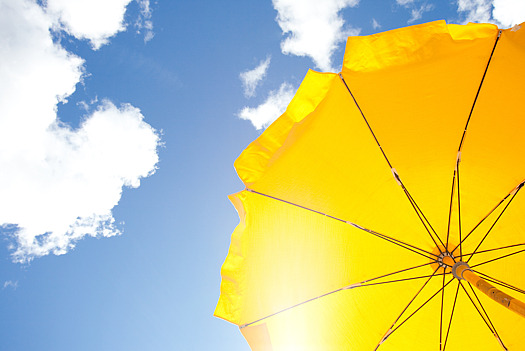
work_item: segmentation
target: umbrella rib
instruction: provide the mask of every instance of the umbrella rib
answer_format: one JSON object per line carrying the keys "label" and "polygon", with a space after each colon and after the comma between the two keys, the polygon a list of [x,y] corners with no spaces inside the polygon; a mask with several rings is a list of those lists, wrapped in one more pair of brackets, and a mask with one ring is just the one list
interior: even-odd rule
{"label": "umbrella rib", "polygon": [[405,281],[410,280],[419,279],[428,277],[429,276],[424,276],[395,280],[377,283],[367,284],[366,283],[389,276],[401,273],[435,263],[434,261],[427,263],[400,270],[383,275],[373,278],[361,281],[362,282],[354,283],[349,285],[329,292],[307,300],[301,302],[292,306],[283,309],[261,318],[252,322],[244,324],[240,326],[241,329],[254,324],[271,317],[282,313],[304,304],[308,303],[335,293],[340,291],[353,289],[358,287],[365,286],[370,286],[389,283]]}
{"label": "umbrella rib", "polygon": [[342,74],[338,73],[340,78],[354,102],[361,115],[374,139],[382,154],[392,172],[393,175],[396,180],[396,182],[400,185],[411,204],[421,222],[430,236],[435,245],[439,250],[441,255],[443,253],[437,242],[429,229],[429,227],[441,243],[442,246],[444,246],[443,242],[417,204],[413,197],[412,197],[403,183],[399,175],[395,169],[390,162],[386,154],[378,140],[365,115],[358,103],[355,97],[351,91]]}
{"label": "umbrella rib", "polygon": [[503,348],[504,350],[508,350],[507,349],[503,342],[499,336],[499,335],[490,318],[483,306],[472,286],[469,282],[467,282],[483,312],[482,314],[481,312],[470,295],[469,295],[467,291],[463,285],[460,280],[460,282],[462,287],[465,292],[476,309],[478,313],[492,333],[497,340]]}
{"label": "umbrella rib", "polygon": [[436,274],[436,272],[441,268],[438,266],[433,273],[425,282],[418,291],[417,291],[415,295],[409,302],[394,321],[391,326],[376,346],[374,350],[374,351],[378,349],[380,345],[386,341],[386,340],[394,331],[394,330],[398,328],[393,329],[395,325],[412,303],[417,297],[428,283]]}
{"label": "umbrella rib", "polygon": [[472,286],[469,282],[467,282],[470,288],[476,299],[488,321],[492,328],[492,329],[499,339],[499,334],[498,334],[496,329],[489,316],[479,298],[477,294]]}
{"label": "umbrella rib", "polygon": [[[411,270],[432,264],[437,263],[435,262],[430,262],[423,264],[404,269],[400,270],[390,273],[380,276],[362,281],[359,283],[360,285],[365,284],[371,281],[377,280],[388,276],[405,272]],[[387,281],[389,282],[384,282],[386,283],[393,282],[395,281]],[[353,286],[356,284],[353,284],[349,286]],[[373,285],[371,284],[366,284],[369,285]],[[421,278],[423,277],[419,277],[417,278]]]}
{"label": "umbrella rib", "polygon": [[474,272],[484,277],[484,279],[491,282],[507,288],[509,289],[520,293],[525,294],[525,290],[521,289],[497,279],[476,270],[471,270]]}
{"label": "umbrella rib", "polygon": [[[460,254],[462,257],[462,244],[466,237],[462,240],[461,229],[461,218],[460,195],[459,176],[459,172],[461,157],[462,148],[465,138],[468,127],[479,96],[485,79],[491,62],[498,43],[502,33],[502,30],[499,30],[491,52],[484,71],[479,85],[465,125],[464,131],[463,131],[458,148],[457,161],[456,160],[457,180],[458,213],[459,227],[459,243],[457,247],[451,252],[453,253],[459,246],[460,250]],[[467,237],[473,232],[475,228],[467,235]],[[448,238],[447,240],[447,249],[448,247]],[[451,212],[452,208],[451,206],[450,210]]]}
{"label": "umbrella rib", "polygon": [[[394,169],[393,168],[390,162],[371,127],[356,99],[350,89],[341,73],[339,73],[339,76],[353,100],[360,113],[373,137],[380,150],[390,169]],[[399,182],[401,180],[397,177],[396,177]]]}
{"label": "umbrella rib", "polygon": [[419,294],[428,282],[435,274],[439,268],[438,268],[431,277],[427,280],[423,286],[405,308],[401,313],[382,339],[378,344],[374,350],[374,351],[378,349],[382,343],[384,343],[388,337],[402,326],[406,322],[418,312],[423,307],[442,291],[445,287],[449,285],[455,278],[452,278],[443,286],[422,304],[420,306],[398,325],[394,329],[394,326],[406,310]]}
{"label": "umbrella rib", "polygon": [[458,283],[455,296],[453,305],[450,317],[444,344],[443,349],[443,351],[445,351],[451,327],[452,320],[454,313],[458,295],[459,290],[459,286],[460,284],[458,280]]}
{"label": "umbrella rib", "polygon": [[457,166],[454,172],[452,182],[452,187],[450,201],[448,219],[447,232],[447,236],[445,249],[448,250],[449,239],[451,223],[451,219],[453,203],[454,196],[455,190],[455,186],[456,174]]}
{"label": "umbrella rib", "polygon": [[406,322],[412,317],[423,307],[442,291],[443,291],[445,287],[449,285],[454,279],[455,278],[451,278],[447,283],[443,285],[440,289],[429,298],[421,305],[410,315],[393,330],[391,331],[393,332],[398,329]]}
{"label": "umbrella rib", "polygon": [[514,193],[509,201],[498,216],[487,232],[477,246],[466,262],[468,263],[476,253],[476,252],[486,238],[492,230],[503,214],[507,209],[520,190],[523,186],[524,183],[522,182]]}
{"label": "umbrella rib", "polygon": [[240,329],[242,329],[249,326],[262,321],[269,318],[287,311],[305,304],[327,296],[333,294],[337,292],[342,291],[348,289],[345,287],[326,293],[318,296],[301,302],[292,306],[283,309],[266,316],[252,322],[247,323],[240,326]]}
{"label": "umbrella rib", "polygon": [[410,244],[406,243],[402,241],[361,226],[346,220],[327,214],[321,212],[292,202],[269,195],[259,192],[249,188],[246,188],[246,191],[288,204],[329,218],[348,224],[356,228],[382,239],[404,248],[408,250],[430,259],[434,260],[439,256],[435,254],[422,249]]}
{"label": "umbrella rib", "polygon": [[[452,254],[461,246],[464,241],[468,239],[473,232],[495,211],[499,206],[501,206],[510,195],[514,195],[522,188],[525,183],[525,181],[523,181],[514,188],[487,213],[474,227],[460,242],[450,253]],[[468,256],[466,255],[461,255],[460,253],[460,256]]]}
{"label": "umbrella rib", "polygon": [[460,142],[458,149],[458,153],[460,153],[462,148],[462,147],[468,127],[471,118],[478,98],[485,78],[494,53],[497,45],[501,36],[502,30],[499,30],[498,34],[493,47],[486,66],[481,80],[475,97],[468,117],[462,136]]}
{"label": "umbrella rib", "polygon": [[494,261],[498,260],[514,255],[525,251],[525,249],[524,249],[511,253],[507,254],[496,258],[479,263],[474,265],[470,266],[472,268],[480,266]]}
{"label": "umbrella rib", "polygon": [[445,278],[445,274],[443,274],[443,279],[442,283],[443,289],[441,292],[441,302],[440,321],[440,350],[442,350],[443,342],[442,344],[443,326],[443,318],[444,300],[444,294]]}
{"label": "umbrella rib", "polygon": [[[459,167],[460,159],[460,153],[458,153],[458,157],[456,162],[456,166],[457,172],[456,171],[457,181],[457,187],[458,217],[458,228],[459,242],[460,254],[461,256],[463,252],[462,247],[462,234],[461,213],[461,206],[460,185],[460,171]],[[448,251],[448,246],[447,249]]]}
{"label": "umbrella rib", "polygon": [[[437,242],[435,240],[430,231],[431,230],[438,239],[441,244],[442,248],[443,247],[445,246],[443,242],[439,236],[436,232],[431,224],[424,214],[423,212],[417,204],[415,200],[407,189],[403,184],[402,187],[404,191],[407,196],[420,220],[423,224],[424,225],[426,230],[430,236],[432,240],[441,253],[443,253]],[[428,228],[427,226],[428,223]]]}
{"label": "umbrella rib", "polygon": [[[429,252],[399,240],[374,231],[360,226],[351,222],[346,222],[346,223],[364,231],[370,234],[387,241],[413,252],[430,259],[434,260],[439,256]],[[415,250],[420,250],[420,252]]]}
{"label": "umbrella rib", "polygon": [[471,296],[469,294],[466,289],[463,285],[461,281],[459,281],[460,284],[463,290],[475,308],[479,315],[487,326],[493,335],[494,333],[494,332],[492,328],[483,315],[480,311],[478,307],[475,303]]}
{"label": "umbrella rib", "polygon": [[[519,244],[515,244],[502,247],[477,251],[478,254],[495,251],[514,247],[523,246],[525,245],[525,243],[521,243]],[[470,254],[466,254],[463,256],[468,256],[472,254],[473,253],[468,253]],[[462,259],[462,256],[459,256],[460,260]]]}
{"label": "umbrella rib", "polygon": [[[406,281],[433,277],[435,275],[427,275],[423,276],[420,276],[408,278],[406,278],[395,280],[382,282],[367,284],[362,284],[358,286],[370,286],[386,284],[390,283]],[[448,274],[452,274],[450,273],[445,273]]]}

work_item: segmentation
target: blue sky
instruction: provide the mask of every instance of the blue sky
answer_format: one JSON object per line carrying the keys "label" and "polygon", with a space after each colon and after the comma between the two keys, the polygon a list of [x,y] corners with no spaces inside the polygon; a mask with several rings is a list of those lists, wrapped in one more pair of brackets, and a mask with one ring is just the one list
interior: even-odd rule
{"label": "blue sky", "polygon": [[0,230],[0,349],[11,350],[250,350],[237,327],[212,316],[219,294],[220,272],[238,216],[226,196],[243,188],[232,166],[236,156],[284,110],[309,68],[324,71],[340,69],[346,35],[367,35],[408,25],[443,19],[449,23],[492,22],[506,28],[523,21],[524,6],[517,0],[456,0],[444,1],[404,0],[340,0],[320,1],[278,0],[252,1],[46,0],[0,0]]}

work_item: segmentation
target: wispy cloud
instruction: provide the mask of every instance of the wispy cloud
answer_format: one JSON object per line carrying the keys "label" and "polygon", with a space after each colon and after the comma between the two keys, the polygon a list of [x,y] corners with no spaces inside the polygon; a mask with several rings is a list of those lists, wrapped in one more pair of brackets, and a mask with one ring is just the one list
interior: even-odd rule
{"label": "wispy cloud", "polygon": [[410,11],[410,17],[407,21],[408,24],[411,24],[421,19],[424,13],[434,10],[434,5],[429,3],[425,2],[421,4],[417,4],[415,0],[396,0],[396,3],[401,6]]}
{"label": "wispy cloud", "polygon": [[336,71],[332,66],[331,57],[338,44],[345,41],[347,36],[359,34],[359,30],[348,26],[345,29],[345,22],[338,12],[347,7],[358,6],[359,0],[328,0],[324,1],[312,0],[273,0],[273,6],[278,11],[277,21],[286,37],[281,43],[281,49],[283,53],[311,57],[317,67],[324,71]]}
{"label": "wispy cloud", "polygon": [[139,6],[140,10],[140,14],[137,19],[135,25],[138,34],[144,32],[144,41],[146,42],[150,41],[154,37],[152,17],[152,11],[150,5],[150,0],[136,0]]}
{"label": "wispy cloud", "polygon": [[252,97],[255,95],[255,91],[259,83],[265,78],[268,68],[270,64],[271,58],[269,55],[265,60],[261,61],[258,66],[251,70],[245,71],[240,74],[240,78],[242,82],[244,90],[244,95],[247,97]]}
{"label": "wispy cloud", "polygon": [[18,287],[18,281],[14,281],[8,280],[9,281],[5,281],[3,285],[3,289],[9,288],[7,287],[14,289],[12,290],[16,290]]}
{"label": "wispy cloud", "polygon": [[[78,129],[74,130],[60,122],[57,115],[58,104],[65,101],[75,90],[85,71],[82,59],[67,51],[53,40],[49,30],[54,24],[54,18],[35,2],[26,0],[2,0],[0,4],[0,60],[3,64],[0,74],[0,170],[0,225],[17,228],[12,235],[12,252],[14,261],[24,262],[50,253],[63,254],[73,247],[77,241],[85,236],[112,236],[120,233],[113,223],[112,208],[117,205],[124,187],[139,187],[141,178],[151,175],[155,171],[158,160],[157,149],[160,140],[157,132],[143,120],[140,110],[130,105],[116,106],[108,100],[103,100],[93,113],[87,115]],[[73,29],[76,16],[69,18]]]}
{"label": "wispy cloud", "polygon": [[463,12],[465,16],[465,22],[491,22],[492,0],[457,0],[458,12]]}
{"label": "wispy cloud", "polygon": [[381,28],[381,26],[378,21],[374,18],[372,20],[372,26],[374,30],[376,30],[380,28]]}
{"label": "wispy cloud", "polygon": [[412,23],[422,18],[423,14],[430,11],[434,9],[434,5],[430,4],[424,4],[416,8],[411,9],[411,18],[406,22],[408,23]]}
{"label": "wispy cloud", "polygon": [[267,127],[269,125],[283,113],[293,97],[295,90],[291,85],[285,82],[280,86],[279,90],[275,90],[270,92],[266,100],[260,105],[254,108],[250,107],[244,107],[238,115],[242,119],[249,120],[257,130]]}

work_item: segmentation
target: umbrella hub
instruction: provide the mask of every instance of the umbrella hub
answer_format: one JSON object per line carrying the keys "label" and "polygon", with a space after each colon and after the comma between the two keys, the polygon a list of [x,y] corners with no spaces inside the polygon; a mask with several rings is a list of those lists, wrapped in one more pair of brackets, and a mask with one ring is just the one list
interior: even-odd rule
{"label": "umbrella hub", "polygon": [[454,265],[458,260],[454,255],[443,247],[439,246],[441,247],[436,247],[433,253],[436,257],[431,265],[432,271],[436,271],[437,274],[446,273],[450,273]]}
{"label": "umbrella hub", "polygon": [[454,255],[446,251],[444,251],[438,256],[437,261],[439,266],[447,271],[450,271],[456,262]]}

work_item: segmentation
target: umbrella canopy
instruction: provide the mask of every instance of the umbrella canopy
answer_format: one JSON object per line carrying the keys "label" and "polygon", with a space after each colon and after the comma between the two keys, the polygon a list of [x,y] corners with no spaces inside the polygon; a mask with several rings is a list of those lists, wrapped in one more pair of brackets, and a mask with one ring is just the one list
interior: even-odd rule
{"label": "umbrella canopy", "polygon": [[525,295],[525,193],[521,190],[525,177],[525,27],[502,30],[491,24],[447,25],[443,20],[368,36],[349,37],[341,74],[309,72],[284,114],[243,152],[234,165],[247,189],[230,196],[240,216],[222,272],[221,295],[214,315],[238,325],[253,350],[475,350],[522,349],[525,344],[525,319],[474,289],[470,283],[450,271],[459,262],[477,277],[482,277],[500,292],[522,300]]}

